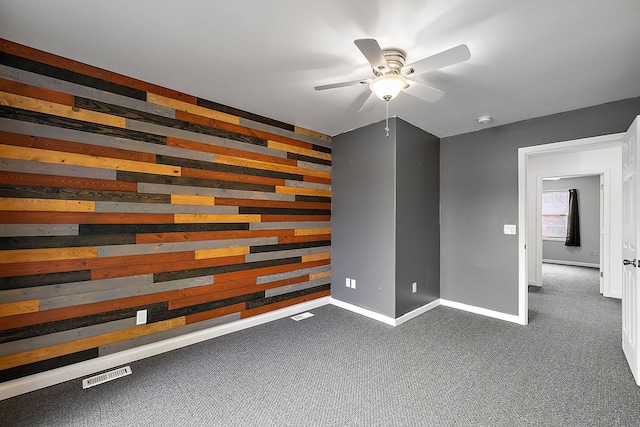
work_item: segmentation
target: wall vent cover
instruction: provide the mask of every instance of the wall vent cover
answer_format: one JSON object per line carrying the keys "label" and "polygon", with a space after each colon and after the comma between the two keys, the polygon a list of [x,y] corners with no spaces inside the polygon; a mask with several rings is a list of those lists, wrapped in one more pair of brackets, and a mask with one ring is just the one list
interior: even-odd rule
{"label": "wall vent cover", "polygon": [[95,386],[106,382],[111,381],[124,376],[129,375],[132,373],[130,366],[126,366],[121,368],[91,377],[83,379],[82,383],[83,389]]}
{"label": "wall vent cover", "polygon": [[298,321],[309,318],[314,316],[313,314],[309,312],[305,312],[294,316],[290,318],[296,321]]}

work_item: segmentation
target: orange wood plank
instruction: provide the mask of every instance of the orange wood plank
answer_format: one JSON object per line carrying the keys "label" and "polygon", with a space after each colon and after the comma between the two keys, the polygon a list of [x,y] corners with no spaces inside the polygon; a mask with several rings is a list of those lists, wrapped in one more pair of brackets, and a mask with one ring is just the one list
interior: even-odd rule
{"label": "orange wood plank", "polygon": [[250,248],[248,245],[243,247],[230,247],[224,248],[204,249],[195,251],[195,259],[198,260],[202,259],[215,258],[228,257],[238,255],[246,255],[250,253]]}
{"label": "orange wood plank", "polygon": [[294,236],[307,236],[314,235],[312,236],[323,235],[329,235],[333,232],[331,228],[309,228],[307,229],[295,229],[294,232]]}
{"label": "orange wood plank", "polygon": [[215,205],[215,200],[214,196],[203,196],[191,195],[171,194],[171,204],[204,205],[210,206]]}
{"label": "orange wood plank", "polygon": [[241,318],[245,318],[260,314],[266,313],[274,310],[286,307],[330,295],[330,290],[323,291],[295,298],[284,300],[276,303],[270,304],[252,309],[246,310],[241,313]]}
{"label": "orange wood plank", "polygon": [[302,155],[315,158],[326,160],[331,160],[331,153],[328,153],[317,151],[310,149],[279,142],[278,141],[268,140],[268,147],[279,150]]}
{"label": "orange wood plank", "polygon": [[295,132],[304,135],[308,136],[325,141],[330,142],[332,141],[332,137],[328,135],[324,134],[297,126],[294,127]]}
{"label": "orange wood plank", "polygon": [[217,293],[235,289],[244,289],[250,287],[255,287],[257,279],[254,277],[252,278],[244,278],[239,280],[223,282],[216,281],[216,282],[209,285],[187,288],[180,290],[180,298],[169,302],[169,306],[172,310],[172,304],[176,304],[177,301],[193,297]]}
{"label": "orange wood plank", "polygon": [[32,174],[15,172],[4,172],[0,171],[0,183],[19,186],[38,186],[68,188],[114,191],[133,192],[137,192],[137,184],[133,182],[128,182],[76,177],[49,175]]}
{"label": "orange wood plank", "polygon": [[331,259],[331,253],[322,253],[318,254],[306,255],[302,256],[302,262],[306,262],[320,260]]}
{"label": "orange wood plank", "polygon": [[45,261],[79,259],[92,258],[97,257],[98,248],[95,246],[90,247],[79,247],[57,248],[20,249],[10,250],[0,250],[0,264],[16,263],[21,262],[21,263]]}
{"label": "orange wood plank", "polygon": [[153,154],[93,145],[48,138],[5,132],[0,132],[0,144],[10,145],[72,153],[113,158],[151,163],[155,163],[157,157]]}
{"label": "orange wood plank", "polygon": [[303,179],[304,182],[311,182],[325,184],[331,185],[332,181],[331,178],[316,177],[310,176],[304,176]]}
{"label": "orange wood plank", "polygon": [[246,309],[246,303],[238,303],[240,304],[231,305],[216,309],[208,311],[197,313],[190,315],[186,315],[186,324],[190,324],[214,318],[223,316],[229,314],[240,312]]}
{"label": "orange wood plank", "polygon": [[331,271],[324,271],[326,272],[313,273],[309,275],[309,280],[316,280],[318,279],[331,277]]}
{"label": "orange wood plank", "polygon": [[0,78],[0,87],[2,91],[23,96],[47,101],[59,104],[70,106],[74,106],[74,96],[61,92],[29,85],[13,81]]}
{"label": "orange wood plank", "polygon": [[14,315],[33,312],[37,312],[39,310],[40,300],[28,300],[10,303],[0,304],[0,317],[12,316]]}
{"label": "orange wood plank", "polygon": [[277,186],[278,185],[285,185],[285,179],[263,177],[250,175],[214,171],[190,168],[182,168],[182,177],[191,177],[234,182],[249,183],[269,185]]}
{"label": "orange wood plank", "polygon": [[220,121],[224,121],[236,124],[239,123],[239,117],[193,104],[192,103],[184,102],[160,95],[152,93],[147,93],[147,101],[151,103],[174,109],[176,112],[183,111],[197,114],[211,119],[215,119]]}
{"label": "orange wood plank", "polygon": [[276,207],[287,208],[310,209],[331,209],[331,203],[307,202],[300,202],[282,201],[272,200],[250,199],[219,198],[216,198],[216,205],[221,206],[233,206],[256,207]]}
{"label": "orange wood plank", "polygon": [[243,159],[247,159],[276,164],[291,166],[297,166],[297,161],[296,160],[273,156],[230,148],[209,144],[172,137],[167,137],[167,145],[192,150],[239,158]]}
{"label": "orange wood plank", "polygon": [[[168,272],[210,267],[222,265],[240,264],[245,262],[245,255],[234,256],[215,258],[209,258],[198,260],[193,259],[189,260],[170,260],[163,262],[155,262],[147,264],[138,264],[134,266],[119,266],[96,268],[91,270],[91,276],[93,280],[121,277],[135,275]],[[194,257],[193,252],[188,252],[192,258]],[[181,253],[173,253],[176,255]]]}
{"label": "orange wood plank", "polygon": [[73,200],[41,199],[13,198],[0,198],[0,211],[36,211],[40,212],[44,211],[65,212],[94,212],[95,208],[95,202],[91,201]]}
{"label": "orange wood plank", "polygon": [[242,223],[261,222],[260,215],[250,214],[174,214],[174,223],[178,224],[191,223]]}
{"label": "orange wood plank", "polygon": [[173,222],[173,214],[154,214],[94,213],[72,212],[35,212],[22,211],[18,212],[2,212],[2,222],[8,224],[160,224]]}
{"label": "orange wood plank", "polygon": [[218,154],[215,158],[216,163],[228,165],[245,167],[265,170],[282,172],[302,175],[317,176],[327,178],[331,177],[331,172],[312,169],[308,169],[296,166],[291,166],[283,163],[277,164],[273,162],[268,162],[233,156]]}

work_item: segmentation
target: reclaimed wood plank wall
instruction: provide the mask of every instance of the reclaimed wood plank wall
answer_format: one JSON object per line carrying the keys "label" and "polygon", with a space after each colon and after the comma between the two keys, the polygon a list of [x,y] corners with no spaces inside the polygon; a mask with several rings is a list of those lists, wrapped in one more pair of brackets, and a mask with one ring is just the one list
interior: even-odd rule
{"label": "reclaimed wood plank wall", "polygon": [[[0,382],[14,379],[326,296],[330,294],[331,139],[327,136],[6,41],[0,41]],[[148,309],[148,324],[136,325],[136,311]]]}

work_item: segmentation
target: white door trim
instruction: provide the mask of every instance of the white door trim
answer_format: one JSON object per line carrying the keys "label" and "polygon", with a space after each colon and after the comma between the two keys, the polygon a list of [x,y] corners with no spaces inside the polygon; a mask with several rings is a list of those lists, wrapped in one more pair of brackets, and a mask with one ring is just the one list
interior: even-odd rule
{"label": "white door trim", "polygon": [[[541,177],[531,177],[529,161],[535,157],[583,152],[589,150],[620,146],[624,133],[614,134],[547,144],[520,148],[518,152],[518,223],[519,227],[518,240],[518,264],[519,268],[518,291],[518,323],[525,325],[528,324],[528,285],[529,281],[528,262],[528,252],[526,248],[528,239],[527,198],[527,183],[534,179],[541,181]],[[592,174],[605,174],[606,170],[592,171]]]}

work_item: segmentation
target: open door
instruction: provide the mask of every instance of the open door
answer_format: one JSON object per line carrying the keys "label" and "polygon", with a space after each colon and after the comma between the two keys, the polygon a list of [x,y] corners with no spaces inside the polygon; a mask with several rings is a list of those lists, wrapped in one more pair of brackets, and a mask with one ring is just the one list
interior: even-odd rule
{"label": "open door", "polygon": [[638,162],[638,130],[640,123],[638,116],[624,136],[623,143],[623,242],[622,252],[623,257],[622,310],[622,344],[624,353],[637,384],[640,385],[640,353],[638,347],[639,341],[638,314],[640,310],[640,294],[638,290],[638,271],[640,260],[640,255],[638,251],[638,225],[640,221],[638,205],[640,199],[638,192],[640,188],[638,182],[640,162]]}

